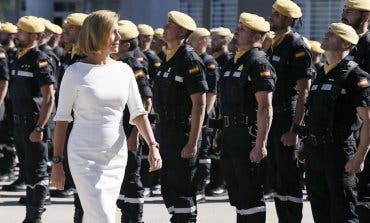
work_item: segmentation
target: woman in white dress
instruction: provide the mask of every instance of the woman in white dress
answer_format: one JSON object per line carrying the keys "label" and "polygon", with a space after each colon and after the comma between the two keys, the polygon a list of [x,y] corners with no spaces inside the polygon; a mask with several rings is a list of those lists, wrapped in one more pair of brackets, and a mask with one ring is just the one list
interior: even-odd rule
{"label": "woman in white dress", "polygon": [[144,109],[133,72],[128,65],[110,58],[110,54],[118,52],[120,37],[118,31],[118,17],[116,13],[104,10],[100,10],[92,13],[87,17],[82,27],[78,43],[79,48],[86,58],[68,67],[62,81],[59,98],[59,105],[54,119],[56,123],[54,141],[54,162],[52,172],[52,182],[59,189],[63,189],[65,177],[62,163],[61,163],[68,122],[72,121],[72,109],[74,114],[74,124],[68,142],[68,158],[71,171],[84,211],[83,223],[90,223],[96,222],[103,223],[115,223],[116,198],[118,198],[121,184],[123,179],[127,158],[127,151],[126,138],[123,130],[122,121],[123,111],[127,103],[130,112],[130,122],[136,125],[150,147],[150,170],[154,171],[162,167],[161,160],[155,139]]}

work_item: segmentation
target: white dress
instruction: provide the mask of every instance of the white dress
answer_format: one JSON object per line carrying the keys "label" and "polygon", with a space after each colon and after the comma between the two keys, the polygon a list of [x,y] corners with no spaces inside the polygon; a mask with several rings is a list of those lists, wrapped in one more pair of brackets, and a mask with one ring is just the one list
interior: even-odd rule
{"label": "white dress", "polygon": [[71,114],[73,108],[74,116],[74,122],[68,143],[68,156],[71,173],[84,210],[83,223],[90,223],[96,222],[103,223],[115,223],[116,202],[118,198],[127,160],[127,146],[122,124],[123,111],[127,103],[131,115],[130,122],[139,115],[146,114],[141,99],[133,72],[129,66],[121,62],[116,62],[105,65],[96,65],[78,62],[68,67],[66,71],[61,84],[58,109],[54,121],[73,121]]}

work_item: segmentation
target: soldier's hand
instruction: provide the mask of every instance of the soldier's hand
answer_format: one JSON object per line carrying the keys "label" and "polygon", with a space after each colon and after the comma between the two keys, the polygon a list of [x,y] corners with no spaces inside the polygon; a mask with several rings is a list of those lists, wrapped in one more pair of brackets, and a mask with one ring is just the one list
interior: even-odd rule
{"label": "soldier's hand", "polygon": [[62,190],[64,189],[65,181],[65,173],[63,168],[63,164],[61,163],[56,163],[58,164],[53,164],[52,168],[51,179],[51,184],[57,188],[58,190]]}
{"label": "soldier's hand", "polygon": [[349,173],[361,173],[364,168],[364,159],[359,158],[356,154],[346,163],[345,167],[345,171]]}
{"label": "soldier's hand", "polygon": [[149,172],[155,171],[161,168],[162,166],[162,160],[160,155],[159,150],[157,146],[151,148],[149,148],[149,152],[148,159],[150,165],[149,170]]}
{"label": "soldier's hand", "polygon": [[293,146],[297,145],[298,141],[298,134],[289,131],[289,132],[284,133],[281,137],[280,141],[282,142],[284,146]]}
{"label": "soldier's hand", "polygon": [[257,146],[257,145],[251,150],[250,155],[250,159],[252,163],[260,163],[262,159],[266,157],[267,155],[267,150],[265,146]]}
{"label": "soldier's hand", "polygon": [[43,138],[43,132],[32,131],[30,135],[29,136],[29,140],[32,142],[41,142]]}
{"label": "soldier's hand", "polygon": [[187,158],[191,158],[195,156],[196,156],[197,152],[197,145],[186,144],[182,150],[181,153],[181,157],[186,159]]}

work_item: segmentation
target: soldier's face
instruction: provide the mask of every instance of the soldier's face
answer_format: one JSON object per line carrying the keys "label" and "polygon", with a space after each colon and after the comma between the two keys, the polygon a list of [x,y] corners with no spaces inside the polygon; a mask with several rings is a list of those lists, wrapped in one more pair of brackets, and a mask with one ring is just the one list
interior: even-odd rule
{"label": "soldier's face", "polygon": [[162,28],[164,28],[163,39],[167,42],[179,39],[181,28],[181,27],[171,21],[168,21],[166,25]]}
{"label": "soldier's face", "polygon": [[164,41],[156,37],[153,37],[152,43],[151,44],[151,48],[155,50],[156,51],[158,50],[159,52],[165,43],[164,42]]}
{"label": "soldier's face", "polygon": [[339,37],[332,31],[330,29],[325,33],[324,38],[320,47],[326,51],[338,51],[342,50],[342,48],[343,40]]}
{"label": "soldier's face", "polygon": [[26,47],[29,45],[30,45],[31,39],[31,34],[20,29],[19,28],[17,35],[16,33],[15,41],[16,45],[21,48]]}
{"label": "soldier's face", "polygon": [[69,43],[76,43],[77,41],[80,30],[80,27],[74,25],[66,24],[63,30],[63,38],[64,42]]}
{"label": "soldier's face", "polygon": [[234,38],[236,39],[236,43],[238,47],[238,48],[242,46],[249,45],[251,42],[254,34],[253,33],[251,30],[240,23],[239,23],[235,31]]}
{"label": "soldier's face", "polygon": [[224,42],[224,37],[222,37],[218,35],[211,35],[211,45],[213,50],[218,51],[221,49]]}
{"label": "soldier's face", "polygon": [[358,29],[361,26],[362,22],[362,13],[358,10],[353,9],[346,6],[345,6],[342,13],[342,22],[353,27],[354,29]]}
{"label": "soldier's face", "polygon": [[277,12],[276,10],[272,9],[272,13],[269,18],[269,21],[271,30],[276,32],[285,28],[285,21],[286,17]]}

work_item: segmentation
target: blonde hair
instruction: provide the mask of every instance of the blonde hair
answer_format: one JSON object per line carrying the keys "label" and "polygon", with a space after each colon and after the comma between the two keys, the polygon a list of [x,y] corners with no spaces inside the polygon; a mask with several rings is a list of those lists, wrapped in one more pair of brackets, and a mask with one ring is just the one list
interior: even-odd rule
{"label": "blonde hair", "polygon": [[113,31],[114,25],[118,22],[119,16],[117,13],[107,10],[100,10],[91,13],[84,21],[80,31],[79,36],[77,43],[77,48],[79,52],[78,53],[82,55],[94,54],[95,53],[100,53],[100,50],[104,48],[107,44],[110,36]]}

